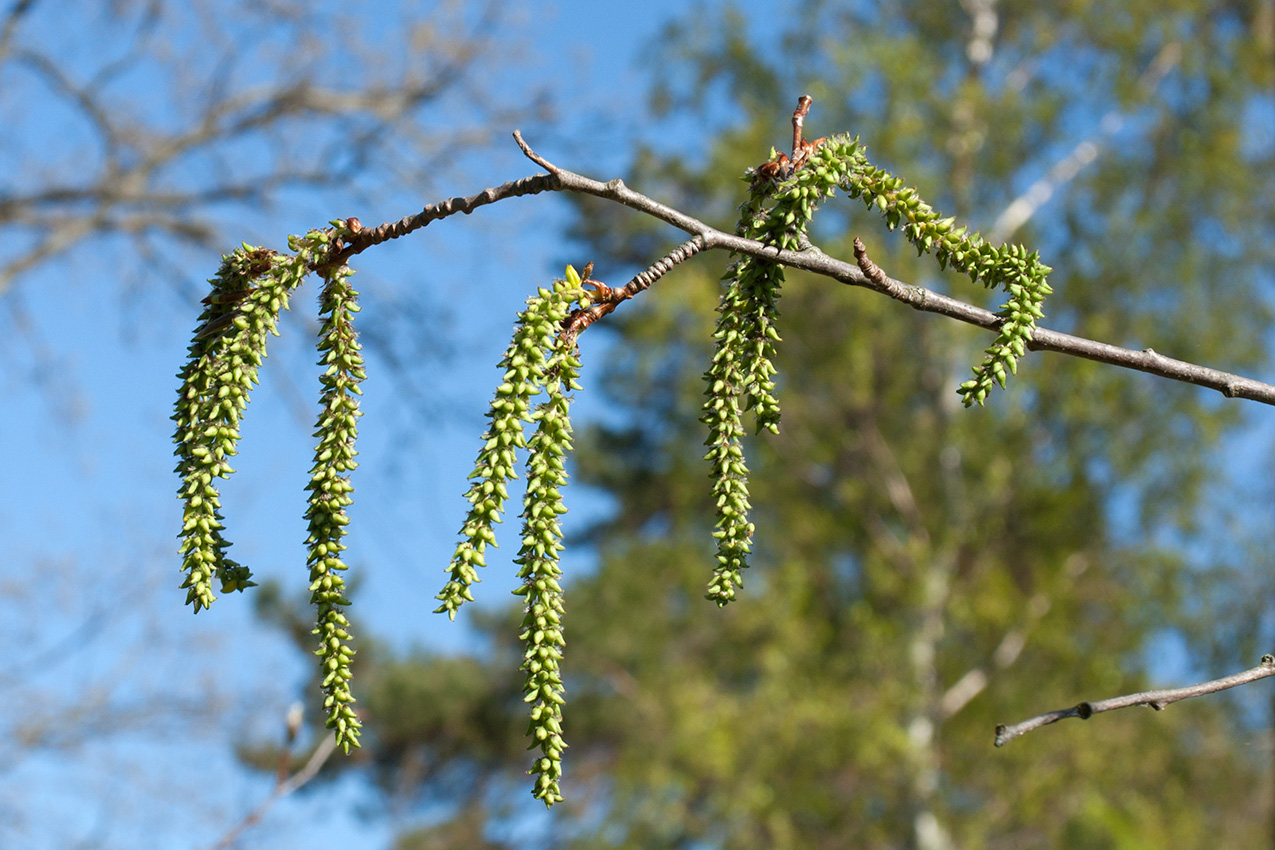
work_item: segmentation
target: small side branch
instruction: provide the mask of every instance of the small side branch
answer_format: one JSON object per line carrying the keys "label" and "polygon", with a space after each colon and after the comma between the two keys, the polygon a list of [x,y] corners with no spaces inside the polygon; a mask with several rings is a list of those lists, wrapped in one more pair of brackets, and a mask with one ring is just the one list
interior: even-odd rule
{"label": "small side branch", "polygon": [[[337,748],[336,738],[331,735],[325,735],[302,768],[290,777],[287,774],[288,749],[282,751],[280,765],[272,792],[251,811],[210,846],[208,850],[229,850],[245,832],[260,823],[269,812],[279,801],[295,792],[313,780]],[[296,733],[296,728],[290,721],[288,743],[292,742]]]}
{"label": "small side branch", "polygon": [[878,286],[885,286],[887,277],[882,269],[873,262],[867,254],[866,247],[862,240],[856,236],[853,240],[853,250],[857,264],[867,279]]}
{"label": "small side branch", "polygon": [[468,214],[480,207],[508,198],[540,193],[558,188],[556,176],[551,174],[536,174],[489,188],[468,197],[453,197],[436,204],[427,205],[419,213],[405,217],[395,222],[387,222],[375,228],[359,230],[333,259],[330,264],[338,268],[352,256],[380,243],[406,235],[431,223],[458,213]]}
{"label": "small side branch", "polygon": [[657,280],[669,272],[672,268],[688,259],[707,247],[704,237],[696,236],[680,245],[633,278],[621,291],[628,294],[624,297],[628,298],[646,289]]}
{"label": "small side branch", "polygon": [[999,747],[1014,739],[1038,728],[1069,718],[1089,719],[1095,714],[1138,705],[1150,706],[1158,711],[1175,702],[1218,692],[1275,675],[1275,656],[1268,654],[1263,656],[1259,666],[1230,676],[1182,688],[1147,691],[1094,702],[1082,702],[1073,707],[1043,714],[1010,726],[1001,725],[996,728],[995,746]]}
{"label": "small side branch", "polygon": [[793,132],[792,159],[796,159],[802,147],[804,128],[804,120],[808,113],[813,99],[808,95],[802,95],[799,99],[797,107],[792,117]]}
{"label": "small side branch", "polygon": [[624,287],[612,288],[586,278],[585,283],[591,284],[597,293],[589,307],[574,311],[567,319],[564,337],[569,341],[575,338],[596,321],[613,311],[619,304],[646,289],[676,266],[706,248],[706,240],[700,236],[696,236],[677,247],[632,279]]}
{"label": "small side branch", "polygon": [[518,146],[527,158],[544,168],[553,175],[559,175],[562,170],[535,152],[525,141],[521,135],[521,131],[516,129],[512,134]]}

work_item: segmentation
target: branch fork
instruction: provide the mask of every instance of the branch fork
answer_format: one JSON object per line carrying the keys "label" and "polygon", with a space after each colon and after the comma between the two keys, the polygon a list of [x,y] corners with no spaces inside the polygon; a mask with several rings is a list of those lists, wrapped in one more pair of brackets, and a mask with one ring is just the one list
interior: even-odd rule
{"label": "branch fork", "polygon": [[592,278],[594,265],[591,260],[584,267],[581,273],[581,284],[592,288],[589,306],[574,310],[564,321],[562,335],[565,341],[571,342],[590,325],[613,311],[623,301],[632,297],[634,293],[627,291],[627,287],[621,288],[613,288],[602,282]]}

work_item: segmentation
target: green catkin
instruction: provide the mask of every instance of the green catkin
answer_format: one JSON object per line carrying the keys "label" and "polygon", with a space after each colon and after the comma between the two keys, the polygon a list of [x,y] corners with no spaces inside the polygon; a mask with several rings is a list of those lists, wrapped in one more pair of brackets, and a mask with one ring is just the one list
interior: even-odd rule
{"label": "green catkin", "polygon": [[[742,207],[737,233],[784,250],[801,250],[808,223],[819,203],[840,189],[880,210],[891,230],[903,223],[905,235],[920,253],[933,252],[942,269],[950,265],[990,288],[1001,288],[1011,296],[996,314],[1003,320],[996,338],[971,378],[958,388],[965,406],[984,403],[994,383],[1004,387],[1007,373],[1014,373],[1033,333],[1046,296],[1052,291],[1046,279],[1051,269],[1040,262],[1038,254],[1015,244],[994,248],[979,236],[954,227],[954,219],[944,219],[898,178],[870,164],[856,138],[833,135],[814,148],[804,163],[788,172],[778,184],[752,173],[750,198]],[[742,449],[742,413],[755,411],[757,429],[777,433],[779,407],[774,395],[774,345],[780,340],[774,324],[783,272],[779,264],[746,255],[731,265],[720,303],[702,418],[709,428],[707,460],[711,463],[716,512],[717,564],[706,595],[721,606],[734,599],[748,561],[754,527],[749,521],[748,472]]]}
{"label": "green catkin", "polygon": [[[717,563],[706,596],[722,606],[734,599],[748,561],[754,527],[749,520],[748,471],[742,448],[742,413],[753,411],[757,430],[778,433],[780,410],[775,394],[773,354],[780,339],[775,326],[778,315],[777,303],[784,276],[782,265],[750,256],[741,256],[729,268],[719,306],[712,361],[705,375],[707,397],[701,419],[709,428],[707,460],[711,463],[716,512]],[[742,206],[737,234],[786,250],[799,250],[818,200],[802,180],[790,179],[778,184],[752,174],[749,200]]]}
{"label": "green catkin", "polygon": [[210,606],[215,599],[212,582],[218,579],[222,593],[253,587],[250,570],[228,557],[217,481],[234,473],[227,459],[237,453],[239,424],[265,355],[268,336],[277,334],[279,313],[288,308],[289,296],[307,274],[309,264],[325,250],[331,235],[322,231],[312,231],[304,237],[291,237],[295,257],[247,245],[225,257],[216,275],[185,364],[178,376],[182,382],[174,413],[177,471],[183,480],[178,493],[184,503],[180,551],[187,599],[197,612]]}
{"label": "green catkin", "polygon": [[507,483],[515,477],[515,450],[527,448],[523,424],[532,422],[530,402],[544,387],[548,356],[555,346],[560,327],[573,301],[567,293],[575,293],[574,302],[585,296],[573,269],[568,269],[576,282],[574,288],[556,284],[553,290],[542,288],[527,301],[526,308],[519,313],[512,341],[499,365],[504,371],[487,416],[490,422],[470,478],[473,482],[465,496],[471,507],[460,532],[461,538],[449,566],[450,578],[436,598],[442,602],[435,613],[446,613],[453,620],[462,603],[473,600],[471,586],[480,581],[476,567],[485,566],[485,550],[488,545],[496,546],[494,525],[500,522],[508,496]]}
{"label": "green catkin", "polygon": [[359,746],[360,723],[352,705],[355,701],[350,689],[352,650],[348,622],[343,610],[348,604],[342,574],[348,567],[339,554],[347,548],[342,542],[349,519],[344,509],[353,502],[349,473],[357,467],[355,444],[357,432],[359,383],[366,377],[352,317],[359,309],[350,281],[351,270],[344,266],[331,271],[321,296],[320,364],[323,368],[321,406],[314,434],[319,440],[308,486],[309,504],[306,514],[310,529],[307,541],[311,599],[317,613],[316,634],[327,727],[333,730],[338,744],[348,753],[351,746]]}
{"label": "green catkin", "polygon": [[[567,267],[566,279],[555,281],[551,289],[540,288],[519,315],[512,340],[500,364],[505,370],[488,414],[491,423],[483,438],[467,498],[471,506],[450,568],[451,578],[437,598],[443,602],[435,612],[446,612],[452,619],[462,603],[472,600],[471,585],[479,580],[475,567],[484,565],[485,546],[496,545],[493,524],[499,521],[508,497],[507,482],[514,477],[515,449],[527,449],[527,489],[524,499],[522,542],[517,559],[522,583],[514,592],[526,602],[520,638],[524,643],[524,700],[531,705],[528,732],[532,747],[541,750],[528,773],[534,776],[533,795],[548,807],[563,799],[560,788],[563,750],[562,717],[565,690],[559,666],[565,649],[562,626],[563,596],[559,558],[562,534],[559,516],[565,512],[561,493],[566,484],[565,460],[573,445],[568,393],[576,389],[579,364],[574,343],[566,341],[563,327],[572,307],[588,301],[575,268]],[[543,392],[547,398],[532,411],[531,400]],[[536,426],[530,441],[525,438],[524,425]]]}
{"label": "green catkin", "polygon": [[559,561],[562,533],[559,516],[567,511],[562,501],[562,490],[568,481],[564,462],[572,447],[572,429],[569,417],[570,391],[579,388],[577,381],[579,364],[574,345],[555,338],[556,346],[547,357],[545,387],[547,398],[535,411],[536,431],[528,442],[527,487],[524,503],[522,544],[517,560],[522,585],[514,592],[526,599],[520,637],[525,647],[522,670],[525,674],[524,700],[531,705],[528,732],[531,742],[529,748],[541,750],[529,773],[534,776],[533,795],[548,807],[563,799],[560,789],[562,752],[567,747],[562,736],[562,708],[565,690],[559,666],[564,650],[562,574]]}
{"label": "green catkin", "polygon": [[[289,237],[291,256],[247,245],[223,258],[189,349],[189,359],[179,374],[182,382],[174,415],[176,451],[184,510],[180,550],[188,602],[198,612],[214,602],[213,579],[219,580],[222,593],[253,587],[250,570],[227,557],[217,480],[234,474],[227,460],[237,452],[240,422],[264,359],[269,335],[278,335],[279,315],[288,308],[290,295],[312,269],[325,267],[335,241],[349,234],[347,221],[332,221],[333,228]],[[317,635],[327,722],[345,751],[358,744],[359,722],[352,708],[349,635],[341,555],[352,489],[348,473],[354,469],[358,384],[364,377],[363,364],[351,318],[358,310],[349,280],[352,270],[343,266],[325,272],[326,284],[321,297],[322,326],[319,339],[323,393],[315,436],[319,438],[309,484],[308,539],[311,602],[317,607]]]}
{"label": "green catkin", "polygon": [[967,227],[954,227],[954,218],[944,218],[920,198],[915,189],[904,186],[901,179],[868,163],[855,139],[837,135],[816,149],[802,172],[810,171],[864,202],[867,207],[879,209],[891,230],[902,224],[904,235],[921,253],[933,253],[941,268],[950,266],[991,288],[1002,288],[1010,297],[996,313],[1003,321],[981,364],[973,368],[974,378],[961,384],[958,390],[965,406],[984,403],[994,383],[1004,387],[1007,373],[1016,373],[1018,361],[1025,353],[1039,318],[1043,318],[1043,301],[1052,291],[1046,279],[1052,269],[1040,262],[1039,255],[1013,243],[994,247],[977,233],[967,235]]}

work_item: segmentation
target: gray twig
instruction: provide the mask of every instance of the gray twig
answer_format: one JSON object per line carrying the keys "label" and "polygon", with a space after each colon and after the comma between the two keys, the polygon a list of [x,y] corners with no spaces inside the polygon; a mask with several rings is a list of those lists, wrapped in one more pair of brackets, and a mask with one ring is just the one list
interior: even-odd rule
{"label": "gray twig", "polygon": [[210,846],[210,850],[225,850],[233,845],[243,833],[260,822],[277,802],[293,793],[311,781],[334,752],[337,746],[335,736],[329,734],[324,736],[304,766],[289,778],[285,775],[278,777],[271,793],[247,815],[225,833],[217,842]]}
{"label": "gray twig", "polygon": [[1087,719],[1098,713],[1139,705],[1149,706],[1158,711],[1175,702],[1214,693],[1275,675],[1275,656],[1268,654],[1263,656],[1259,666],[1222,678],[1182,688],[1147,691],[1094,702],[1082,702],[1073,707],[1043,714],[1013,725],[999,725],[996,729],[995,746],[1000,747],[1011,740],[1035,729],[1072,717]]}

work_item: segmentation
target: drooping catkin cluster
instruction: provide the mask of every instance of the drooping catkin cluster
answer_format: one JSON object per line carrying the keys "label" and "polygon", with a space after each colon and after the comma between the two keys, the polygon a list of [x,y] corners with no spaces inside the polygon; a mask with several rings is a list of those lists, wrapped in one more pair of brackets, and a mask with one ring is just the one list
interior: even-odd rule
{"label": "drooping catkin cluster", "polygon": [[[188,602],[199,612],[215,600],[211,582],[219,580],[222,593],[253,586],[250,570],[227,557],[217,480],[234,474],[227,459],[237,452],[240,422],[266,353],[266,345],[293,291],[313,268],[323,268],[335,241],[350,233],[346,222],[334,221],[331,228],[288,238],[291,256],[247,245],[224,258],[191,343],[174,416],[177,463],[184,508],[180,550]],[[365,375],[351,316],[358,310],[349,281],[351,270],[344,266],[325,271],[326,284],[321,297],[322,326],[318,344],[323,372],[321,406],[315,436],[319,438],[309,484],[308,539],[311,600],[318,610],[316,630],[327,721],[343,749],[358,745],[359,724],[351,704],[349,634],[340,555],[352,490],[347,474],[354,468],[358,383]]]}
{"label": "drooping catkin cluster", "polygon": [[212,583],[216,578],[223,593],[253,587],[250,570],[228,557],[217,481],[234,473],[227,459],[237,453],[239,424],[264,357],[268,336],[275,333],[280,312],[288,307],[288,297],[305,276],[313,248],[299,239],[294,257],[246,244],[223,258],[192,341],[187,362],[178,376],[182,381],[175,412],[176,470],[183,480],[179,493],[184,502],[180,551],[186,578],[181,587],[188,590],[187,601],[197,611],[210,607],[215,598]]}
{"label": "drooping catkin cluster", "polygon": [[[753,410],[757,429],[777,433],[780,411],[774,392],[774,346],[781,340],[775,327],[780,286],[785,278],[781,264],[743,255],[734,262],[724,277],[727,282],[720,299],[712,360],[704,379],[708,385],[701,419],[710,427],[705,459],[710,461],[716,512],[717,563],[706,596],[721,606],[731,601],[742,584],[742,570],[746,568],[754,529],[749,519],[748,471],[741,444],[743,433],[742,414]],[[750,197],[742,207],[736,233],[784,250],[799,250],[816,205],[831,190],[794,177],[779,184],[752,173]]]}
{"label": "drooping catkin cluster", "polygon": [[862,199],[868,208],[877,207],[892,230],[903,223],[904,236],[922,253],[932,252],[942,269],[951,266],[988,288],[1001,288],[1011,296],[996,314],[1004,320],[993,344],[986,349],[984,361],[973,369],[975,377],[961,384],[959,389],[964,405],[983,404],[995,383],[1005,387],[1006,373],[1016,373],[1018,358],[1023,356],[1042,312],[1043,301],[1052,291],[1046,280],[1052,269],[1040,262],[1038,253],[1012,243],[994,247],[977,233],[967,234],[967,227],[954,227],[954,218],[943,218],[899,178],[868,163],[856,139],[842,136],[829,138],[814,151],[802,173],[813,173],[819,181],[832,180],[852,197]]}
{"label": "drooping catkin cluster", "polygon": [[435,613],[447,613],[452,620],[462,604],[473,599],[471,586],[480,581],[476,567],[485,566],[485,550],[488,545],[496,546],[494,525],[500,522],[508,496],[507,482],[515,478],[516,449],[527,449],[524,423],[532,423],[531,400],[544,389],[549,361],[558,345],[561,326],[572,306],[587,296],[573,267],[568,267],[568,280],[556,281],[552,289],[540,288],[518,316],[513,337],[499,366],[505,370],[487,415],[490,425],[482,436],[483,444],[470,477],[473,482],[465,496],[471,508],[460,532],[461,538],[450,564],[450,579],[436,598],[442,602]]}
{"label": "drooping catkin cluster", "polygon": [[[549,806],[560,800],[561,759],[564,748],[561,721],[565,690],[559,666],[563,656],[563,594],[559,561],[562,533],[559,516],[566,512],[561,492],[567,481],[564,462],[572,447],[572,430],[569,418],[570,391],[577,389],[579,363],[574,343],[566,340],[562,327],[573,306],[587,304],[587,294],[575,269],[568,266],[565,280],[556,280],[551,289],[540,288],[519,315],[511,343],[499,365],[505,370],[488,413],[490,424],[483,438],[467,497],[471,507],[450,567],[450,579],[437,598],[442,602],[437,610],[453,618],[464,601],[472,601],[472,585],[479,581],[476,568],[485,565],[485,548],[496,545],[494,530],[503,513],[508,481],[515,478],[515,449],[527,451],[527,487],[524,499],[522,542],[517,559],[523,584],[514,592],[525,599],[521,638],[524,643],[524,698],[531,706],[528,735],[541,752],[529,772],[536,777],[532,794]],[[530,402],[544,392],[546,399],[532,411]],[[526,439],[525,426],[536,427],[531,439]]]}
{"label": "drooping catkin cluster", "polygon": [[358,746],[360,724],[352,706],[350,663],[355,653],[350,645],[349,623],[342,609],[350,604],[344,595],[343,572],[348,568],[339,554],[347,548],[342,542],[349,519],[344,510],[353,502],[349,473],[357,467],[355,444],[357,432],[359,383],[366,375],[351,315],[359,310],[349,279],[353,271],[344,265],[330,272],[320,300],[322,323],[318,347],[323,368],[321,406],[314,435],[319,439],[311,472],[309,506],[305,514],[310,531],[307,539],[311,602],[316,608],[318,645],[327,727],[333,730],[338,744],[347,752],[351,746]]}
{"label": "drooping catkin cluster", "polygon": [[[857,139],[842,135],[827,138],[804,152],[799,163],[764,172],[779,176],[779,183],[763,176],[763,168],[750,173],[751,193],[741,212],[737,233],[784,250],[801,250],[805,232],[819,203],[840,189],[882,212],[890,229],[904,223],[904,234],[920,253],[933,252],[942,269],[950,265],[990,288],[1002,288],[1011,296],[997,313],[1004,321],[973,378],[958,388],[965,405],[983,404],[995,382],[1004,388],[1007,372],[1014,373],[1032,335],[1045,298],[1051,291],[1046,278],[1051,269],[1040,262],[1038,254],[1015,244],[996,248],[964,227],[954,228],[954,218],[943,219],[899,178],[869,163]],[[783,266],[747,255],[730,266],[718,310],[713,359],[705,377],[708,386],[702,419],[709,427],[708,447],[716,512],[717,562],[706,596],[722,606],[734,598],[748,560],[754,527],[749,520],[748,471],[741,444],[743,412],[755,411],[757,429],[777,433],[780,409],[774,394],[774,345],[780,340],[775,324]]]}
{"label": "drooping catkin cluster", "polygon": [[524,501],[522,544],[516,562],[521,565],[519,576],[524,583],[514,592],[526,599],[520,638],[526,647],[521,668],[525,673],[524,700],[532,705],[528,730],[532,746],[542,750],[529,772],[535,776],[534,795],[548,806],[563,799],[560,789],[562,751],[567,747],[563,740],[561,722],[565,688],[559,667],[564,647],[562,624],[563,598],[559,553],[562,549],[562,531],[558,516],[566,512],[560,489],[568,483],[564,460],[572,447],[572,428],[569,417],[570,390],[580,389],[577,380],[580,364],[573,345],[561,345],[550,353],[545,366],[545,389],[547,398],[535,411],[536,431],[528,442],[527,485]]}
{"label": "drooping catkin cluster", "polygon": [[[359,746],[360,725],[350,687],[352,658],[342,555],[351,497],[363,362],[352,319],[358,309],[340,249],[360,229],[354,219],[289,239],[291,256],[247,245],[223,259],[189,350],[174,418],[184,512],[181,548],[188,602],[197,612],[214,602],[213,580],[226,592],[253,586],[250,571],[227,556],[217,479],[231,476],[241,418],[281,312],[305,275],[315,269],[324,277],[319,344],[322,392],[309,490],[307,560],[327,724],[344,750]],[[524,610],[522,623],[524,699],[530,706],[529,749],[540,749],[531,769],[534,796],[549,806],[562,800],[563,676],[562,499],[573,435],[568,410],[580,367],[574,340],[580,330],[706,244],[701,233],[618,291],[589,280],[597,292],[589,294],[576,270],[528,299],[500,365],[503,369],[467,495],[470,506],[437,609],[452,618],[471,593],[504,510],[519,448],[528,454],[519,565]],[[1026,350],[1050,287],[1038,255],[1013,244],[995,248],[937,213],[898,178],[870,164],[856,139],[838,135],[812,144],[800,141],[800,111],[794,114],[794,159],[779,156],[749,173],[750,197],[742,207],[737,233],[785,252],[807,249],[806,232],[817,206],[840,189],[882,212],[891,230],[902,224],[910,243],[979,281],[1009,292],[998,337],[960,391],[965,404],[983,404],[994,383],[1003,386]],[[724,279],[703,411],[716,507],[717,562],[707,596],[722,606],[736,597],[752,545],[747,467],[742,449],[744,413],[753,412],[757,431],[778,432],[780,412],[775,390],[778,301],[785,274],[780,263],[747,255],[737,257]],[[593,312],[571,313],[594,297]]]}

